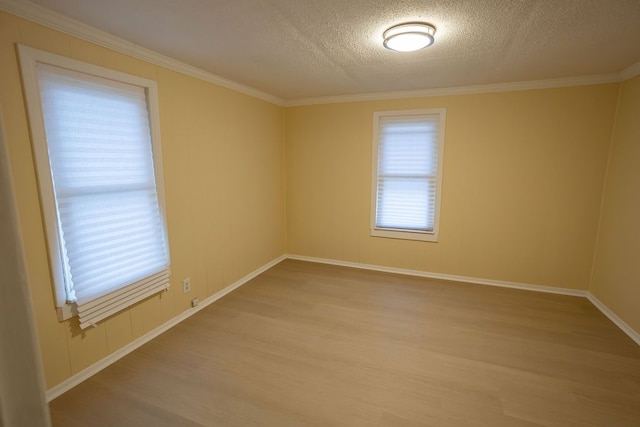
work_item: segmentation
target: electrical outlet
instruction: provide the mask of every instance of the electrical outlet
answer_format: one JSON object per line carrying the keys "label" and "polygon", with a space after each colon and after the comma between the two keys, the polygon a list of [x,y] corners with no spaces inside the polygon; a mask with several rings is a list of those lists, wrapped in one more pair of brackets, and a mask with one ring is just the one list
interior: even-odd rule
{"label": "electrical outlet", "polygon": [[199,299],[197,298],[195,298],[191,300],[191,305],[192,307],[196,307],[199,303]]}
{"label": "electrical outlet", "polygon": [[187,293],[190,292],[191,287],[190,284],[190,278],[187,278],[183,280],[183,293]]}

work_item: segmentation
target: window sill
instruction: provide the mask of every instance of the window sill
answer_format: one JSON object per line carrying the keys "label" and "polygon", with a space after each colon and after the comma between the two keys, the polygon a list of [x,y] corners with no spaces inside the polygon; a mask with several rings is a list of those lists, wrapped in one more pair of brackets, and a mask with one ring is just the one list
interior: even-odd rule
{"label": "window sill", "polygon": [[62,322],[71,318],[78,315],[77,308],[78,307],[74,304],[67,304],[61,307],[56,307],[56,310],[58,321]]}
{"label": "window sill", "polygon": [[373,228],[371,231],[371,236],[375,237],[392,238],[396,239],[413,240],[431,242],[438,242],[438,236],[437,232],[428,232],[406,231]]}

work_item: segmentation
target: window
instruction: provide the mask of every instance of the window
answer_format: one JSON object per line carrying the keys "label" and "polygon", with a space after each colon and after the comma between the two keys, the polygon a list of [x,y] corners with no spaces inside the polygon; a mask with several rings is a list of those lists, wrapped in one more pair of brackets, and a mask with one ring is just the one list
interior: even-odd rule
{"label": "window", "polygon": [[20,46],[19,50],[30,120],[38,180],[59,317],[65,319],[76,313],[83,329],[137,302],[169,287],[169,259],[163,202],[159,133],[157,127],[157,92],[155,82]]}
{"label": "window", "polygon": [[371,236],[430,241],[438,241],[438,230],[444,146],[445,109],[419,110],[382,112],[374,112],[373,171],[372,189]]}

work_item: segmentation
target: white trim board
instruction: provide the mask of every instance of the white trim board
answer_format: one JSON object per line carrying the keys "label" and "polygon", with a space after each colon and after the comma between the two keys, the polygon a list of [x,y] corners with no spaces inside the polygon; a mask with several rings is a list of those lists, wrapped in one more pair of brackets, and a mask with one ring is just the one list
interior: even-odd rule
{"label": "white trim board", "polygon": [[593,294],[589,293],[587,297],[592,304],[597,308],[615,324],[619,328],[625,333],[634,341],[640,346],[640,333],[637,332],[630,326],[619,317],[597,298]]}
{"label": "white trim board", "polygon": [[639,61],[634,64],[621,71],[620,76],[621,76],[621,80],[624,81],[628,80],[638,75],[640,75],[640,61]]}
{"label": "white trim board", "polygon": [[606,74],[530,81],[453,87],[389,92],[369,93],[294,99],[284,100],[285,107],[340,103],[412,98],[443,96],[495,93],[556,88],[592,85],[598,84],[617,83],[621,81],[621,75],[617,73]]}
{"label": "white trim board", "polygon": [[428,272],[367,264],[330,259],[289,254],[285,258],[296,260],[326,264],[347,267],[405,275],[428,278],[469,283],[548,293],[582,297],[586,298],[607,317],[636,343],[640,346],[640,334],[625,322],[590,292],[585,290],[579,290],[567,288],[562,288],[530,284],[495,280]]}
{"label": "white trim board", "polygon": [[228,286],[203,300],[195,307],[187,310],[154,329],[111,354],[97,362],[68,378],[59,384],[47,390],[46,395],[47,401],[49,402],[107,367],[138,348],[155,338],[164,332],[208,306],[272,267],[284,260],[286,256],[282,255],[250,273]]}
{"label": "white trim board", "polygon": [[640,61],[617,73],[529,81],[417,90],[371,93],[291,99],[286,100],[276,96],[217,75],[161,54],[105,32],[25,0],[0,0],[0,9],[20,17],[81,39],[177,72],[208,82],[284,107],[323,104],[423,97],[503,92],[611,83],[623,81],[640,74]]}
{"label": "white trim board", "polygon": [[428,272],[367,264],[329,259],[287,254],[285,258],[296,260],[312,262],[354,268],[398,274],[412,276],[468,283],[485,285],[540,292],[574,296],[587,297],[589,291],[571,289],[514,282],[502,281],[472,277]]}
{"label": "white trim board", "polygon": [[328,259],[290,254],[286,254],[275,259],[207,298],[194,308],[187,310],[120,349],[48,390],[46,396],[49,402],[153,339],[177,324],[203,309],[284,260],[288,259],[340,266],[405,275],[469,283],[556,294],[583,297],[587,299],[635,342],[640,346],[640,334],[633,329],[588,291],[503,281],[427,272]]}
{"label": "white trim board", "polygon": [[72,19],[31,2],[22,0],[0,0],[0,9],[20,17],[95,44],[192,77],[205,81],[278,105],[282,106],[284,101],[278,97],[203,70],[161,54]]}

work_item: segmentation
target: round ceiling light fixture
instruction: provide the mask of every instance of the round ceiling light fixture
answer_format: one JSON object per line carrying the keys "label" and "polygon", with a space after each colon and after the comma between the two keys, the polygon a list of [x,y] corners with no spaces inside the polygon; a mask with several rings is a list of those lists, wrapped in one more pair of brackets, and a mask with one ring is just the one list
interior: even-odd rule
{"label": "round ceiling light fixture", "polygon": [[436,30],[434,26],[426,23],[421,23],[416,22],[412,23],[405,23],[394,26],[386,30],[383,34],[384,41],[383,44],[387,49],[403,52],[408,52],[420,50],[433,44]]}

